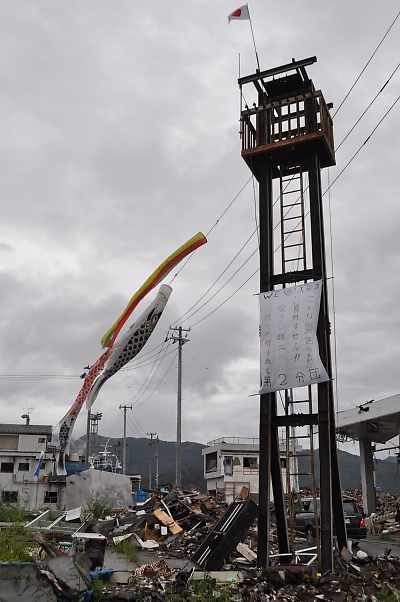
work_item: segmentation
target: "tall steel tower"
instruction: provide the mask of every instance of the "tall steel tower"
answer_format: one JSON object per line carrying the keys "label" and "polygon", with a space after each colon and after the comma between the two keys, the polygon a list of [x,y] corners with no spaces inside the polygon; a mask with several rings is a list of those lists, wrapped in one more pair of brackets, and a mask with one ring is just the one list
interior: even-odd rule
{"label": "tall steel tower", "polygon": [[[253,84],[257,101],[250,107],[246,104],[241,113],[242,155],[259,184],[260,266],[260,293],[291,284],[322,280],[323,286],[317,333],[321,359],[328,374],[332,378],[331,356],[329,336],[330,332],[326,283],[326,268],[321,181],[321,169],[335,164],[332,118],[321,91],[315,89],[304,68],[316,62],[316,56],[240,78],[239,85],[242,93],[244,85]],[[333,568],[333,522],[340,549],[347,544],[336,445],[333,389],[331,381],[293,390],[286,394],[283,413],[277,403],[277,392],[260,395],[260,455],[259,500],[261,511],[258,540],[258,563],[261,568],[268,565],[269,548],[268,537],[269,529],[270,481],[273,489],[280,554],[288,554],[290,550],[287,522],[287,508],[282,481],[279,448],[279,427],[293,433],[294,426],[306,431],[312,453],[315,427],[318,427],[320,507],[319,532],[317,528],[317,544],[320,549],[320,569],[324,572]],[[294,434],[287,434],[286,443]],[[252,92],[247,87],[245,97]],[[286,444],[288,451],[294,447]]]}

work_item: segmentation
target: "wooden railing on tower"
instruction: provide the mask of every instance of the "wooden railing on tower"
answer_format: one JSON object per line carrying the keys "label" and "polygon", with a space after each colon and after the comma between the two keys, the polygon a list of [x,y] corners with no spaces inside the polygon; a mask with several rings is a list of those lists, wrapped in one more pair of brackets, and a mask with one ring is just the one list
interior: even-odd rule
{"label": "wooden railing on tower", "polygon": [[287,152],[287,147],[295,141],[298,145],[300,140],[305,143],[319,143],[324,149],[322,156],[323,162],[322,166],[335,165],[334,152],[333,123],[328,107],[320,90],[301,94],[242,111],[241,117],[242,125],[241,131],[242,135],[242,156],[246,159],[247,155],[260,152],[274,153],[283,151]]}

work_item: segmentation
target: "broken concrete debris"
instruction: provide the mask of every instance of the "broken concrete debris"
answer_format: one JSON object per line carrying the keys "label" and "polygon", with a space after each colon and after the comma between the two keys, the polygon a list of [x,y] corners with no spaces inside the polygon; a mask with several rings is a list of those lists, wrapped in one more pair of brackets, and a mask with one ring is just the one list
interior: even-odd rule
{"label": "broken concrete debris", "polygon": [[[24,600],[27,591],[31,600],[90,600],[90,591],[100,583],[103,600],[130,601],[141,599],[165,601],[186,599],[198,594],[238,601],[287,600],[330,600],[343,602],[353,600],[400,600],[400,559],[392,556],[388,547],[384,554],[375,558],[360,550],[335,551],[335,567],[332,573],[320,575],[316,572],[316,548],[306,547],[304,539],[295,538],[296,548],[295,558],[279,564],[279,551],[275,542],[274,526],[270,529],[271,566],[266,569],[256,569],[257,507],[250,499],[228,505],[198,491],[179,491],[169,486],[152,491],[148,500],[133,507],[117,508],[102,518],[96,518],[78,508],[69,510],[66,517],[62,512],[57,517],[48,514],[30,522],[27,526],[42,551],[38,562],[18,565],[0,564],[1,600]],[[399,503],[396,497],[378,493],[378,511],[371,519],[374,531],[396,533]],[[117,549],[126,542],[135,550],[131,562],[125,557],[124,570],[114,570],[111,549]],[[210,552],[218,554],[214,559],[220,570],[206,564],[212,555],[204,552],[211,540]],[[360,491],[343,492],[360,504]],[[21,580],[26,585],[16,591]]]}

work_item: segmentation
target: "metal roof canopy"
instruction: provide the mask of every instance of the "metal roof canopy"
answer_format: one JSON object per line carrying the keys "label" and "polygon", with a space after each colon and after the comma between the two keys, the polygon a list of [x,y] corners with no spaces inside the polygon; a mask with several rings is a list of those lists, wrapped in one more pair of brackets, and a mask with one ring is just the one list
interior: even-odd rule
{"label": "metal roof canopy", "polygon": [[377,401],[371,401],[350,410],[339,412],[336,416],[336,428],[337,434],[356,440],[364,439],[377,443],[385,443],[400,434],[400,394],[399,394]]}

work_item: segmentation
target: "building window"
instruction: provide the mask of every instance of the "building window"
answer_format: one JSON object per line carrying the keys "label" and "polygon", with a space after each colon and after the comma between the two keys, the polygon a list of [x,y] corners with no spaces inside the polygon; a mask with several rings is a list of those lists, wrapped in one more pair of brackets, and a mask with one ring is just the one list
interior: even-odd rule
{"label": "building window", "polygon": [[233,457],[231,456],[226,456],[224,459],[224,473],[229,476],[233,475]]}
{"label": "building window", "polygon": [[45,493],[44,502],[45,503],[51,503],[56,504],[57,502],[57,492],[50,492],[50,491]]}
{"label": "building window", "polygon": [[39,437],[38,439],[38,443],[45,443],[46,441],[47,440],[43,437]]}
{"label": "building window", "polygon": [[16,491],[3,491],[2,494],[2,501],[8,503],[17,503],[18,501],[18,492]]}
{"label": "building window", "polygon": [[244,457],[243,460],[243,472],[246,474],[256,474],[258,471],[258,458],[256,457]]}
{"label": "building window", "polygon": [[282,469],[286,469],[286,458],[282,458],[281,456],[280,460],[280,464]]}
{"label": "building window", "polygon": [[19,436],[17,435],[1,435],[0,438],[0,450],[17,450],[18,448]]}
{"label": "building window", "polygon": [[217,452],[212,452],[214,453],[206,454],[206,472],[213,472],[217,470]]}
{"label": "building window", "polygon": [[1,462],[0,472],[3,473],[13,473],[14,463],[12,462]]}
{"label": "building window", "polygon": [[18,471],[29,471],[29,462],[20,462],[18,466]]}

